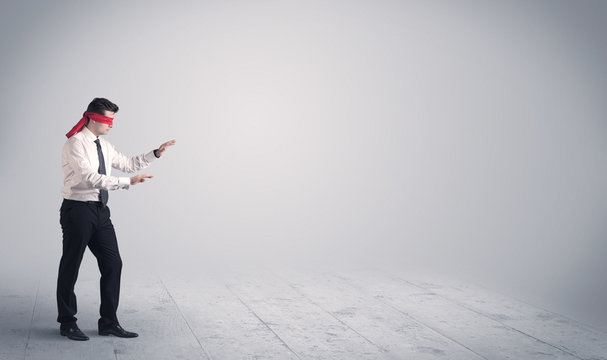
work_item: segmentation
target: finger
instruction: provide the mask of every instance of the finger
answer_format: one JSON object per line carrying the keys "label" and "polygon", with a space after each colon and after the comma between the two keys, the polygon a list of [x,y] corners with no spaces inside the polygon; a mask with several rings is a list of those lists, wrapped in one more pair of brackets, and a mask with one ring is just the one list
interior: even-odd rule
{"label": "finger", "polygon": [[139,176],[142,178],[153,178],[153,175],[147,174],[143,174]]}

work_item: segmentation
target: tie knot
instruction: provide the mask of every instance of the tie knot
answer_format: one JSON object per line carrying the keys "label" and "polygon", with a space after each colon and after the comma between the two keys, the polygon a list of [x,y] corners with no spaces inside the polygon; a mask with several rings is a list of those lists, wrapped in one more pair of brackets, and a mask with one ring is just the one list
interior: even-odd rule
{"label": "tie knot", "polygon": [[97,138],[94,142],[98,145],[100,145],[100,140],[98,139]]}

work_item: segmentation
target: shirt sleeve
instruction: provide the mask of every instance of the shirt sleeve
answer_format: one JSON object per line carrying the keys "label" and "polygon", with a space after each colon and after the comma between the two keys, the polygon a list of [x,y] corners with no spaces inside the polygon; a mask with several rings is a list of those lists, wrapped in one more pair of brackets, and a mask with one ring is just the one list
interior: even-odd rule
{"label": "shirt sleeve", "polygon": [[145,168],[156,158],[153,151],[143,154],[136,156],[129,157],[118,151],[114,146],[110,144],[113,153],[112,160],[112,167],[126,173],[132,173]]}
{"label": "shirt sleeve", "polygon": [[130,178],[126,177],[118,177],[99,174],[97,170],[92,168],[87,156],[83,143],[75,140],[67,148],[68,153],[67,160],[70,167],[74,171],[74,176],[91,188],[109,190],[128,189],[130,185]]}

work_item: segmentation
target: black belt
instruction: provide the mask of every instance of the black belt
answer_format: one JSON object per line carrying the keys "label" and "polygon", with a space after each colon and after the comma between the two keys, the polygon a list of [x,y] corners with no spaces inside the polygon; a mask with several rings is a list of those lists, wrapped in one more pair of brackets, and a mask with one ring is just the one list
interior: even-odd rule
{"label": "black belt", "polygon": [[65,202],[81,203],[85,203],[89,204],[103,207],[104,206],[102,202],[100,201],[81,201],[68,199],[64,199]]}

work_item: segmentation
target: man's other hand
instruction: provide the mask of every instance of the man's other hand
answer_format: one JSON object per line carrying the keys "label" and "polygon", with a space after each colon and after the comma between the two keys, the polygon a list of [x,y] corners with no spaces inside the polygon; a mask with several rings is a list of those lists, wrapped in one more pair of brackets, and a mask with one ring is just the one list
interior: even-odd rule
{"label": "man's other hand", "polygon": [[176,142],[176,140],[174,139],[164,143],[161,145],[160,146],[156,152],[156,156],[161,157],[164,152],[168,146],[173,146]]}
{"label": "man's other hand", "polygon": [[133,185],[144,182],[146,178],[153,178],[153,175],[145,174],[141,174],[143,175],[137,175],[130,178],[130,184]]}

